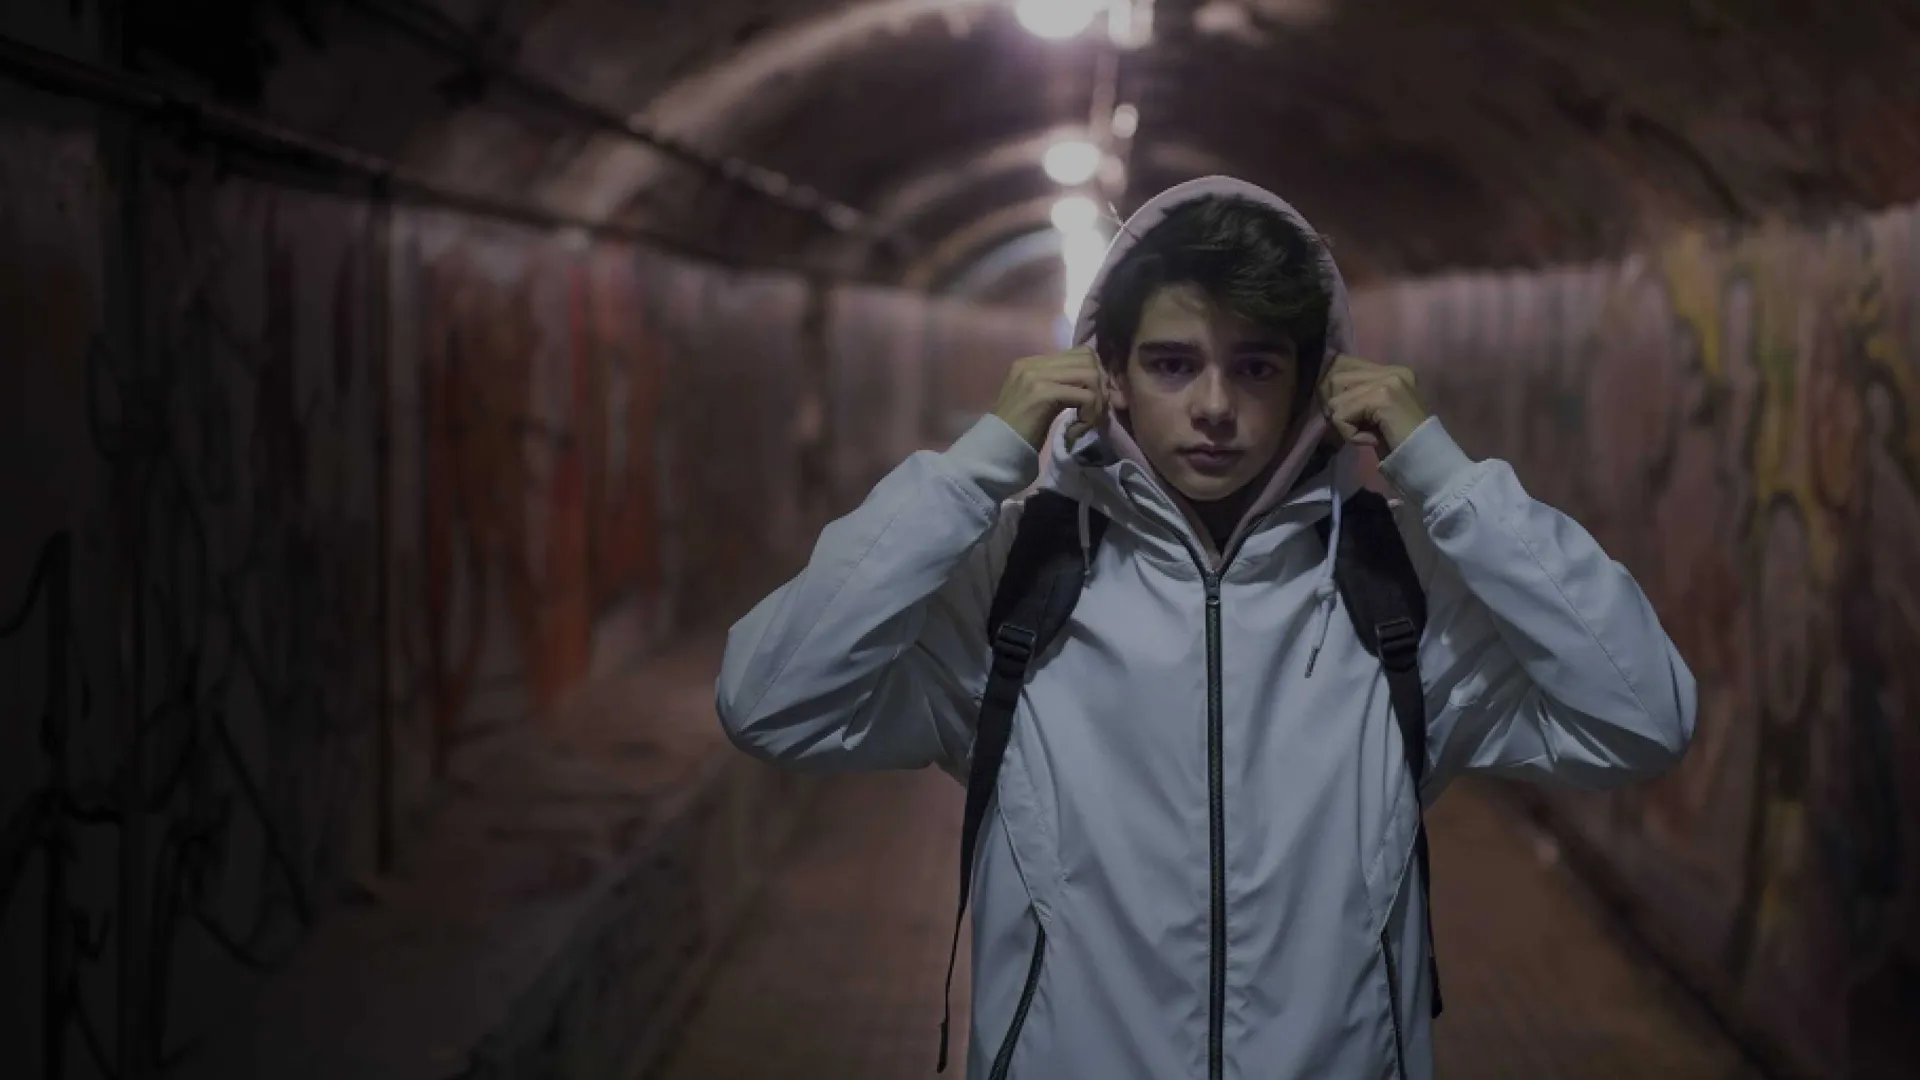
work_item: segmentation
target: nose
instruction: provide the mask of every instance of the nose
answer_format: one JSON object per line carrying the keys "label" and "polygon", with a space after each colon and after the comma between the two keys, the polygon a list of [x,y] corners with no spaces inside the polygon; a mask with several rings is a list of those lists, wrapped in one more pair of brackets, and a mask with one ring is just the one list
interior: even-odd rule
{"label": "nose", "polygon": [[1207,365],[1193,384],[1193,392],[1190,405],[1193,419],[1196,424],[1209,427],[1231,424],[1233,417],[1233,404],[1229,381],[1224,372],[1214,365]]}

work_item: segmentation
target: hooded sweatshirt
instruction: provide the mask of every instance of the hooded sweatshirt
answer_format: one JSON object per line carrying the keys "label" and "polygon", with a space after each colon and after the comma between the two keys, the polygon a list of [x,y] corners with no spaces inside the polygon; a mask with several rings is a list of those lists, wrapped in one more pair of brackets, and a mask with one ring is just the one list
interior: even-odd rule
{"label": "hooded sweatshirt", "polygon": [[[737,746],[763,760],[818,770],[941,768],[964,783],[989,662],[986,616],[1030,484],[1060,492],[1112,521],[1098,549],[1082,541],[1088,572],[1079,605],[1052,648],[1031,663],[974,866],[969,1080],[1264,1080],[1431,1077],[1432,1053],[1425,911],[1412,856],[1420,809],[1465,771],[1596,788],[1645,780],[1671,767],[1692,737],[1695,683],[1635,581],[1575,521],[1528,497],[1506,462],[1470,460],[1433,417],[1379,464],[1400,497],[1394,515],[1427,594],[1428,619],[1418,653],[1429,728],[1426,780],[1414,791],[1381,666],[1359,643],[1332,584],[1332,557],[1314,527],[1355,490],[1353,450],[1303,478],[1321,431],[1305,426],[1221,552],[1114,423],[1066,445],[1067,415],[1053,425],[1047,462],[1003,421],[986,416],[944,452],[916,452],[879,483],[859,508],[825,528],[805,569],[732,627],[715,696],[723,726]],[[1301,221],[1282,199],[1241,181],[1209,177],[1150,200],[1117,236],[1089,297],[1133,241],[1182,201],[1213,194],[1245,195]],[[1329,260],[1335,291],[1328,352],[1350,346],[1346,292]]]}

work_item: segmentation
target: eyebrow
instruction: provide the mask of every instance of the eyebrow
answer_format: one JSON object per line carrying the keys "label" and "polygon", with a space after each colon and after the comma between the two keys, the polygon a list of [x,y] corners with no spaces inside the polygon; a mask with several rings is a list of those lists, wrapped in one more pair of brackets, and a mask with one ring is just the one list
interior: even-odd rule
{"label": "eyebrow", "polygon": [[[1230,351],[1236,355],[1251,354],[1285,353],[1293,347],[1290,342],[1282,339],[1255,339],[1236,342]],[[1173,340],[1150,340],[1139,344],[1137,350],[1143,354],[1188,354],[1199,351],[1199,347],[1191,342]]]}

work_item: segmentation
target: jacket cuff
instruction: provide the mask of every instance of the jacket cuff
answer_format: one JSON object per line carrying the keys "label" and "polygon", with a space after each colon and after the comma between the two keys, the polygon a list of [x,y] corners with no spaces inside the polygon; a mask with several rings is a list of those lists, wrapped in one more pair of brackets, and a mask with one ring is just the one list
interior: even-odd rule
{"label": "jacket cuff", "polygon": [[987,413],[941,455],[945,464],[961,478],[974,484],[996,503],[1006,500],[1029,486],[1038,478],[1039,454],[1024,438],[997,416]]}
{"label": "jacket cuff", "polygon": [[1465,486],[1472,477],[1474,463],[1451,437],[1438,417],[1429,416],[1397,447],[1379,463],[1382,474],[1425,512]]}

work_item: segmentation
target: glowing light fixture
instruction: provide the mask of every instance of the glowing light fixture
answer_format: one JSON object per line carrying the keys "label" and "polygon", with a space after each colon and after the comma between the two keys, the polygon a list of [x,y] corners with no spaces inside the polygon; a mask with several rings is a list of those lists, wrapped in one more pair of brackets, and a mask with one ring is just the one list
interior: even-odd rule
{"label": "glowing light fixture", "polygon": [[1064,186],[1074,186],[1084,183],[1093,177],[1099,168],[1101,157],[1099,149],[1092,143],[1079,139],[1063,139],[1050,146],[1043,157],[1043,166],[1049,178]]}
{"label": "glowing light fixture", "polygon": [[1137,131],[1139,119],[1138,108],[1132,104],[1124,103],[1115,108],[1111,121],[1112,131],[1115,136],[1122,139],[1131,138]]}
{"label": "glowing light fixture", "polygon": [[1062,40],[1073,37],[1085,31],[1100,11],[1106,6],[1107,0],[1018,0],[1015,13],[1024,27],[1037,36],[1052,40]]}
{"label": "glowing light fixture", "polygon": [[1053,205],[1050,216],[1055,228],[1062,233],[1070,235],[1092,231],[1098,219],[1098,210],[1092,200],[1085,195],[1065,195]]}
{"label": "glowing light fixture", "polygon": [[[1148,45],[1152,41],[1153,0],[1111,0],[1108,28],[1109,36],[1114,45],[1122,50],[1133,51]],[[1283,2],[1297,2],[1297,0],[1283,0]]]}

